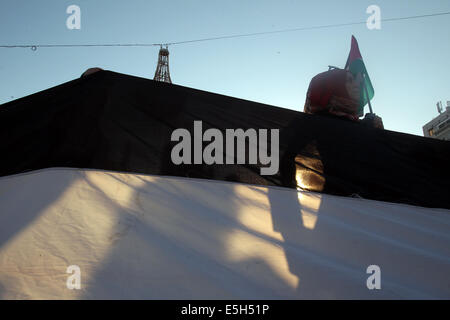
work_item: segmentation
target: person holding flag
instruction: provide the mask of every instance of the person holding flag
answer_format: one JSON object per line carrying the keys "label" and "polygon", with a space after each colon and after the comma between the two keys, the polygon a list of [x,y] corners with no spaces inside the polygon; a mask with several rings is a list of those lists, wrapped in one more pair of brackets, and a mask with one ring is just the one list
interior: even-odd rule
{"label": "person holding flag", "polygon": [[[361,55],[356,39],[352,35],[351,49],[344,69],[330,66],[328,71],[318,74],[312,79],[308,89],[304,112],[309,113],[336,117],[353,121],[357,121],[378,128],[383,128],[382,119],[373,113],[370,101],[374,95],[374,90]],[[370,111],[363,120],[358,120],[364,113],[364,106],[368,104]]]}

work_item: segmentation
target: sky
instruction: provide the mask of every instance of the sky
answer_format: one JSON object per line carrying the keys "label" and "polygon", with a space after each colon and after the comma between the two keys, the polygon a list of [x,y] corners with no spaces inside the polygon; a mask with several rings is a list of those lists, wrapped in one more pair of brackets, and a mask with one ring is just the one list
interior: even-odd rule
{"label": "sky", "polygon": [[[435,102],[450,100],[450,14],[418,19],[381,22],[381,29],[370,30],[363,24],[190,43],[170,46],[170,72],[173,83],[198,89],[291,109],[302,112],[309,83],[315,75],[327,70],[329,65],[344,67],[350,48],[351,35],[355,36],[375,91],[372,103],[374,112],[382,118],[386,129],[423,136],[422,126],[438,115]],[[311,1],[289,0],[168,0],[164,1],[142,0],[39,0],[1,0],[0,5],[0,45],[47,44],[165,43],[220,36],[366,21],[370,15],[365,10],[371,5],[379,6],[382,19],[450,12],[450,0],[375,0]],[[29,95],[77,78],[89,67],[96,67],[136,76],[152,79],[156,68],[159,46],[149,47],[98,47],[64,48],[0,48],[0,104]],[[70,5],[78,5],[81,11],[81,29],[67,29],[66,20],[71,15],[65,12]]]}

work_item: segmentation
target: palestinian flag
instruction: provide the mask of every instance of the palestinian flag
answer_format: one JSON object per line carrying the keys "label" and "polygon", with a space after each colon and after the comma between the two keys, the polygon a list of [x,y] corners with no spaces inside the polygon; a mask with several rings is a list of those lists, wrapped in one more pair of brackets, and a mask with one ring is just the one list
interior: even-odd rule
{"label": "palestinian flag", "polygon": [[365,77],[364,83],[367,89],[368,98],[363,85],[361,88],[361,92],[360,107],[358,111],[358,114],[362,115],[364,106],[369,102],[367,101],[372,99],[374,95],[374,89],[368,74],[360,52],[358,44],[356,39],[352,34],[351,48],[345,67],[345,69],[350,71],[356,77],[359,73]]}

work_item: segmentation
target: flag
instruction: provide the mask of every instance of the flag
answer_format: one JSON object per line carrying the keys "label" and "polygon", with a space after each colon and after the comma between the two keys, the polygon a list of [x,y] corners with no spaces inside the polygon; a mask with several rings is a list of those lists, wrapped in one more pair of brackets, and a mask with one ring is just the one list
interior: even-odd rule
{"label": "flag", "polygon": [[[372,99],[374,95],[374,89],[368,74],[360,52],[356,38],[352,34],[351,47],[350,52],[344,69],[348,70],[356,77],[360,73],[364,78],[361,88],[360,101],[360,106],[358,112],[362,116],[364,107],[368,102],[368,101]],[[364,87],[364,86],[367,88],[368,98]]]}

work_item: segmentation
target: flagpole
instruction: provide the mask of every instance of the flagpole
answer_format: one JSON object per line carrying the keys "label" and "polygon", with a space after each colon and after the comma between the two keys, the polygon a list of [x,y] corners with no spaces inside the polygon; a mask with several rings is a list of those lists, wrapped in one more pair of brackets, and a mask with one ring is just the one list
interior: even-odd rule
{"label": "flagpole", "polygon": [[365,92],[367,98],[369,109],[371,114],[373,114],[372,106],[371,105],[369,96],[368,91],[366,84],[365,77],[365,72],[362,73],[363,77],[363,80]]}

